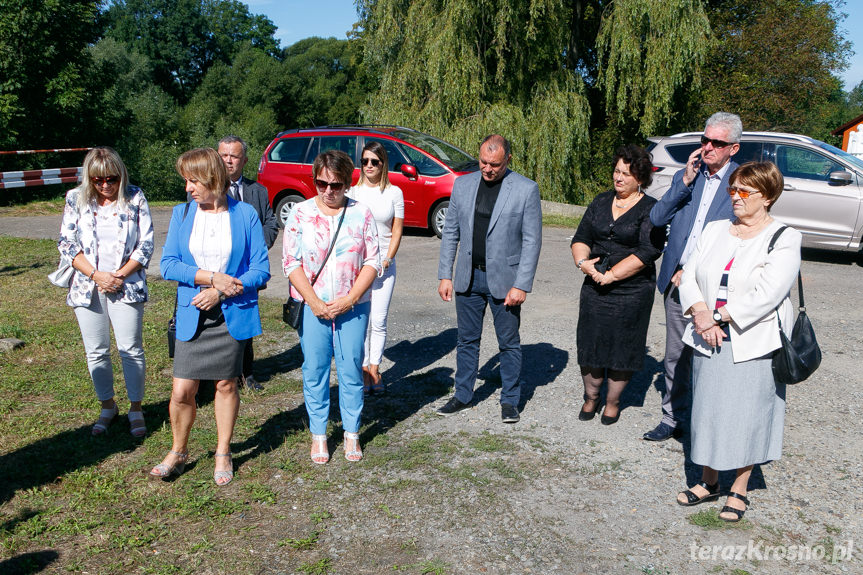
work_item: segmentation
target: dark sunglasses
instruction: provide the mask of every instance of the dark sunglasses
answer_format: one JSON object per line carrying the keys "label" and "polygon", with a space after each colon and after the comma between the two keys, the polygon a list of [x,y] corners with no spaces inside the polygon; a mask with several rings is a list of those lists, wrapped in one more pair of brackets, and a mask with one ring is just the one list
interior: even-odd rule
{"label": "dark sunglasses", "polygon": [[92,183],[96,186],[101,186],[107,183],[112,185],[119,183],[121,177],[117,176],[108,176],[106,177],[91,177],[90,179]]}
{"label": "dark sunglasses", "polygon": [[729,187],[727,190],[730,197],[732,197],[736,194],[743,199],[748,199],[751,195],[755,194],[759,194],[763,192],[757,191],[753,192],[739,188],[733,187]]}
{"label": "dark sunglasses", "polygon": [[345,184],[341,182],[328,182],[324,180],[319,179],[315,179],[314,183],[318,189],[324,190],[328,187],[334,192],[338,192],[344,188]]}
{"label": "dark sunglasses", "polygon": [[361,159],[361,163],[364,167],[370,164],[374,167],[378,167],[381,163],[381,160],[373,158],[363,158]]}
{"label": "dark sunglasses", "polygon": [[706,145],[708,143],[712,143],[713,147],[718,149],[723,148],[729,146],[733,144],[732,142],[728,142],[716,139],[707,138],[706,136],[702,135],[700,141],[702,145]]}

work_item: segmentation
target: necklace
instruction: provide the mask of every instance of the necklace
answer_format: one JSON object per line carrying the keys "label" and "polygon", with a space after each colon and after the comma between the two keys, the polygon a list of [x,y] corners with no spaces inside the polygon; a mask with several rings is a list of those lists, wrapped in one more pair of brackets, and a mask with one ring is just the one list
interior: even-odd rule
{"label": "necklace", "polygon": [[617,196],[615,194],[615,200],[614,205],[619,209],[624,209],[628,207],[634,203],[633,200],[637,201],[644,194],[641,192],[637,192],[631,200],[621,204],[618,200]]}

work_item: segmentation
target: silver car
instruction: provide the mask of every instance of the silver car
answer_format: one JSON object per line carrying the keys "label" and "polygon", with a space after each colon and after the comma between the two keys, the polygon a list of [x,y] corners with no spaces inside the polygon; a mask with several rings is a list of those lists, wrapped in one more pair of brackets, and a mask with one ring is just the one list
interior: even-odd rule
{"label": "silver car", "polygon": [[[777,219],[793,227],[803,233],[803,247],[856,252],[860,250],[863,233],[863,160],[826,143],[801,135],[767,132],[743,132],[739,149],[732,159],[740,164],[750,161],[771,161],[778,166],[784,177],[784,191],[770,213]],[[669,188],[674,174],[684,167],[691,152],[699,146],[702,132],[651,138],[649,148],[656,168],[652,185],[645,193],[659,199]]]}

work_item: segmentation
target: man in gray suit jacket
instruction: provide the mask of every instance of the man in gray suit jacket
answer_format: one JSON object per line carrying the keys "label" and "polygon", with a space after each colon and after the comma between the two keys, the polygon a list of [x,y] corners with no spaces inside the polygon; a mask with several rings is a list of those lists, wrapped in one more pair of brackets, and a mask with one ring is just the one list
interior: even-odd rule
{"label": "man in gray suit jacket", "polygon": [[454,183],[440,247],[438,292],[443,301],[451,301],[455,290],[458,331],[455,395],[435,413],[448,416],[470,406],[478,369],[480,342],[486,305],[491,309],[500,352],[500,369],[502,388],[500,398],[502,419],[506,424],[519,421],[521,354],[519,331],[521,306],[532,287],[541,247],[542,225],[539,189],[536,182],[507,169],[511,158],[509,141],[499,135],[490,135],[481,143],[479,157],[480,171],[460,177]]}
{"label": "man in gray suit jacket", "polygon": [[[243,169],[247,162],[247,144],[240,138],[236,136],[226,136],[218,142],[218,152],[226,166],[231,184],[228,193],[235,199],[252,205],[255,209],[262,224],[264,239],[268,249],[272,247],[278,234],[278,228],[277,221],[269,203],[268,194],[265,187],[253,180],[246,179],[242,175]],[[251,339],[250,338],[244,352],[243,371],[244,384],[247,389],[255,391],[263,389],[253,376],[253,363],[254,353]]]}
{"label": "man in gray suit jacket", "polygon": [[705,225],[712,221],[733,218],[733,211],[727,189],[730,175],[738,165],[730,159],[737,153],[743,124],[737,115],[719,111],[708,119],[701,140],[702,145],[689,156],[686,167],[677,172],[668,191],[651,209],[650,218],[653,225],[659,227],[670,226],[667,242],[657,280],[657,287],[664,297],[666,321],[665,388],[662,399],[663,418],[657,427],[643,435],[644,440],[662,441],[681,434],[680,425],[688,410],[686,395],[690,379],[691,349],[684,345],[681,339],[688,320],[683,316],[678,291],[683,266],[692,252]]}

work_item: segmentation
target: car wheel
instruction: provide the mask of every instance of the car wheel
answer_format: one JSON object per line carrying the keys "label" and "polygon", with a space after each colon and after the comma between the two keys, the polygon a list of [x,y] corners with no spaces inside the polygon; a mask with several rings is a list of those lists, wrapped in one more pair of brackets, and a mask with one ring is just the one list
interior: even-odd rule
{"label": "car wheel", "polygon": [[294,206],[298,203],[305,201],[304,197],[297,195],[289,195],[281,198],[278,202],[275,211],[275,213],[279,227],[284,228],[290,213]]}
{"label": "car wheel", "polygon": [[435,205],[430,216],[430,226],[438,238],[441,238],[443,234],[443,230],[449,205],[449,201],[445,200]]}

